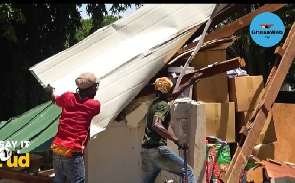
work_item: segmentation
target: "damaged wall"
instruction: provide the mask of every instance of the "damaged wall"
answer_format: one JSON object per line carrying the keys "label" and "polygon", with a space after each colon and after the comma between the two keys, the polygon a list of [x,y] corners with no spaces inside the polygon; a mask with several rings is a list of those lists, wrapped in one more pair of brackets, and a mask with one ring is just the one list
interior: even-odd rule
{"label": "damaged wall", "polygon": [[142,120],[145,116],[147,112],[149,106],[152,101],[155,97],[155,94],[151,94],[149,95],[134,99],[125,107],[116,119],[118,121],[124,122],[125,123],[130,127],[134,127],[134,128],[138,126],[138,122]]}
{"label": "damaged wall", "polygon": [[[130,128],[126,123],[113,121],[108,128],[104,131],[98,134],[97,138],[90,141],[85,155],[86,173],[87,182],[90,183],[102,182],[107,183],[133,183],[140,182],[141,178],[141,159],[140,155],[141,143],[144,134],[145,118],[138,123],[138,128]],[[157,178],[155,183],[163,183],[166,176],[171,178],[170,174],[164,171],[163,170]],[[168,141],[168,146],[175,151],[178,149],[173,143]],[[172,132],[170,127],[169,131]]]}
{"label": "damaged wall", "polygon": [[[145,115],[140,121],[135,121],[141,117],[130,118],[131,115],[137,116],[135,115],[141,116],[149,105],[153,96],[151,95],[134,101],[122,114],[126,114],[127,124],[123,121],[119,122],[113,121],[106,130],[98,134],[97,138],[90,140],[85,157],[87,178],[87,182],[91,183],[98,182],[127,183],[140,182],[141,178],[141,159],[140,152],[142,139],[144,134],[145,122]],[[204,166],[205,162],[205,140],[201,140],[205,138],[205,105],[194,102],[187,108],[187,114],[192,122],[189,127],[188,138],[189,144],[197,144],[191,147],[188,153],[188,161],[194,169],[194,172],[199,182],[205,182],[205,172]],[[165,178],[169,180],[178,180],[178,177],[163,170],[157,178],[155,183],[163,183]],[[172,141],[168,140],[167,145],[177,154],[179,154],[177,147]],[[169,131],[173,133],[171,126],[170,126]],[[194,122],[198,120],[198,124]]]}
{"label": "damaged wall", "polygon": [[[98,134],[97,138],[90,141],[85,156],[87,182],[91,183],[99,181],[102,182],[111,182],[115,183],[128,182],[140,182],[141,176],[141,159],[140,154],[141,144],[144,133],[145,121],[145,117],[148,107],[155,96],[155,93],[150,95],[134,99],[131,103],[130,102],[120,114],[118,118],[121,121],[114,121],[108,126],[106,130]],[[156,183],[162,183],[165,177],[172,177],[168,172],[162,171],[157,178]],[[172,142],[168,142],[168,146],[177,152],[177,148]],[[170,127],[169,131],[173,133]]]}

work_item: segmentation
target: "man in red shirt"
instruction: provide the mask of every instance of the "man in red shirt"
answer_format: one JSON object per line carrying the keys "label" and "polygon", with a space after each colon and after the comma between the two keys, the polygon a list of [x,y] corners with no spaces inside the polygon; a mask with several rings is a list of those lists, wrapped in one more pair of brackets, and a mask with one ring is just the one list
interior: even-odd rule
{"label": "man in red shirt", "polygon": [[59,121],[57,133],[52,143],[51,148],[53,152],[53,165],[55,174],[54,183],[64,183],[68,179],[72,183],[85,183],[85,168],[83,156],[84,154],[84,150],[88,144],[90,129],[92,118],[100,113],[100,102],[94,99],[99,86],[100,79],[98,78],[92,73],[86,72],[88,73],[83,73],[75,80],[77,87],[76,93],[66,92],[59,96],[55,96],[55,89],[49,85],[45,90],[50,92],[53,103],[62,108],[62,110]]}

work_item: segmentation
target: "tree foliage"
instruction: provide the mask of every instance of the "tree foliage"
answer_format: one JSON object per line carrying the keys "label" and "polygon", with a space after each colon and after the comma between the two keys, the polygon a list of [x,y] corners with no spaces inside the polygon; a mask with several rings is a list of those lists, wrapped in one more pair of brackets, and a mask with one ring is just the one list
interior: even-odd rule
{"label": "tree foliage", "polygon": [[[81,22],[82,24],[81,28],[78,29],[76,33],[76,38],[78,42],[81,41],[89,35],[91,34],[91,30],[93,26],[93,19],[91,18],[87,19],[82,19]],[[113,15],[106,15],[103,19],[102,25],[103,27],[108,25],[111,24],[122,17],[118,16],[120,17],[117,17]]]}
{"label": "tree foliage", "polygon": [[[272,47],[266,48],[260,46],[255,43],[250,36],[249,31],[249,26],[246,27],[236,32],[235,35],[239,37],[229,48],[226,55],[230,58],[240,56],[244,58],[246,62],[246,68],[245,68],[250,75],[263,75],[265,82],[272,68],[277,57],[274,54],[276,46],[281,46],[284,42],[295,19],[295,8],[294,4],[288,4],[287,6],[282,8],[274,13],[278,15],[283,21],[286,28],[284,36],[280,43]],[[263,6],[263,4],[249,4],[249,6],[242,11],[236,13],[223,22],[219,27],[221,27],[228,23],[229,23]],[[291,84],[295,84],[295,78],[294,76],[295,72],[295,64],[292,65],[286,77],[285,81]]]}
{"label": "tree foliage", "polygon": [[[0,100],[0,120],[8,120],[10,117],[18,115],[48,100],[48,98],[40,85],[29,71],[29,68],[59,52],[60,52],[82,40],[100,28],[111,23],[116,20],[119,13],[124,11],[132,5],[130,4],[112,4],[110,10],[115,16],[108,15],[108,10],[106,4],[87,4],[86,9],[88,14],[91,18],[87,20],[82,20],[81,15],[78,9],[83,4],[51,4],[47,3],[41,4],[32,3],[20,4],[1,3],[0,6],[0,45],[3,50],[1,59],[4,64],[0,68],[0,83],[2,90]],[[228,56],[243,56],[247,63],[246,69],[252,75],[262,74],[266,80],[275,59],[273,52],[275,47],[267,48],[258,47],[249,36],[248,27],[246,27],[235,34],[240,37],[228,50]],[[284,21],[287,28],[285,35],[286,36],[290,27],[295,19],[294,4],[291,4],[277,12]],[[260,7],[263,4],[252,4],[244,10],[233,15],[219,26],[221,26],[232,21]],[[293,64],[286,78],[289,83],[295,83],[295,64]],[[140,8],[140,3],[135,5]]]}
{"label": "tree foliage", "polygon": [[17,41],[17,38],[15,34],[14,26],[12,26],[12,23],[15,22],[21,23],[25,23],[25,18],[21,11],[18,9],[11,6],[11,4],[0,4],[0,24],[3,25],[2,30],[3,28],[3,32],[2,36],[4,36],[8,39],[15,42]]}
{"label": "tree foliage", "polygon": [[[11,117],[19,115],[35,106],[49,100],[40,85],[29,71],[29,68],[51,56],[66,49],[66,48],[75,44],[95,31],[113,20],[113,16],[104,21],[104,16],[108,15],[105,4],[87,4],[87,11],[92,19],[91,24],[86,21],[81,20],[81,14],[77,8],[83,4],[51,4],[47,3],[41,4],[32,3],[20,4],[12,3],[14,4],[0,4],[0,36],[0,45],[3,49],[1,59],[4,64],[0,68],[0,83],[2,90],[0,100],[0,120],[7,120]],[[113,12],[122,12],[131,4],[113,4],[112,9]],[[82,28],[83,31],[79,33]]]}

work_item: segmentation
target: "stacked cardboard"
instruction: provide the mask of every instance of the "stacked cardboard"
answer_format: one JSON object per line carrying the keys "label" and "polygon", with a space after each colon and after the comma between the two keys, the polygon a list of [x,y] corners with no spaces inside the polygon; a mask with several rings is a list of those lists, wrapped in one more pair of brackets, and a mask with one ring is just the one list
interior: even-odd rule
{"label": "stacked cardboard", "polygon": [[[239,140],[239,132],[243,126],[246,126],[255,108],[263,97],[264,87],[263,77],[261,75],[257,76],[243,76],[228,78],[226,72],[212,77],[203,79],[199,82],[195,83],[193,89],[193,100],[200,101],[205,104],[206,112],[206,136],[214,136],[230,144],[230,154],[234,154],[235,149],[234,147]],[[276,150],[276,145],[273,144],[277,139],[276,135],[273,111],[270,111],[267,119],[257,142],[257,145],[262,144],[260,150],[255,150],[257,156],[263,159],[270,158],[275,159]],[[209,51],[199,52],[192,61],[191,65],[196,70],[207,66],[216,62],[221,62],[226,60],[226,50],[215,50],[213,51]],[[206,154],[209,155],[208,151]]]}
{"label": "stacked cardboard", "polygon": [[[235,105],[233,102],[229,102],[228,82],[226,73],[222,73],[211,77],[203,79],[199,82],[194,84],[193,93],[193,100],[200,101],[204,102],[206,107],[206,136],[214,136],[219,138],[227,142],[236,142],[235,131]],[[197,69],[205,67],[216,62],[221,62],[226,60],[226,50],[215,50],[213,51],[206,51],[197,53],[191,63],[191,66]]]}
{"label": "stacked cardboard", "polygon": [[[243,125],[244,127],[248,122],[256,106],[261,99],[264,92],[264,84],[262,76],[247,76],[230,78],[228,79],[229,85],[229,100],[235,103],[236,115],[236,132],[238,133]],[[271,111],[269,112],[268,117],[263,128],[259,138],[256,143],[257,144],[274,142],[276,139],[274,135],[274,125]]]}
{"label": "stacked cardboard", "polygon": [[[232,78],[228,78],[226,72],[211,77],[203,79],[199,82],[194,84],[193,91],[193,100],[205,102],[206,108],[206,136],[215,136],[229,143],[234,143],[238,141],[238,134],[242,126],[245,126],[256,106],[261,99],[264,92],[264,84],[262,75],[256,76],[241,76]],[[226,60],[226,52],[225,48],[220,50],[217,50],[198,52],[192,61],[190,65],[196,69],[200,69],[216,62],[221,62]],[[273,136],[274,132],[274,125],[271,113],[270,113],[265,126],[261,133],[260,137],[257,142],[257,144],[274,142],[277,139]]]}
{"label": "stacked cardboard", "polygon": [[[243,125],[245,127],[251,117],[253,112],[261,99],[264,92],[264,84],[262,76],[244,76],[242,77],[236,77],[228,79],[229,85],[229,100],[235,103],[236,115],[236,122],[235,120],[236,128],[237,135],[241,129]],[[273,142],[277,140],[276,138],[274,125],[273,116],[271,111],[269,111],[268,117],[265,122],[265,124],[256,143],[257,144],[265,144]],[[237,136],[237,141],[239,141],[238,135]]]}
{"label": "stacked cardboard", "polygon": [[[204,79],[199,82],[194,84],[192,100],[201,101],[205,104],[206,110],[206,136],[214,136],[228,143],[236,144],[239,140],[236,135],[241,130],[242,126],[246,126],[255,108],[262,99],[264,91],[264,84],[262,76],[241,76],[232,78],[228,78],[226,72],[212,77]],[[269,113],[252,154],[262,160],[272,159],[276,161],[295,163],[295,143],[294,139],[295,123],[295,104],[283,104],[275,103]],[[226,61],[225,50],[215,50],[213,51],[209,51],[199,52],[192,61],[191,66],[197,69],[205,67],[216,62]],[[208,152],[206,154],[210,155]]]}

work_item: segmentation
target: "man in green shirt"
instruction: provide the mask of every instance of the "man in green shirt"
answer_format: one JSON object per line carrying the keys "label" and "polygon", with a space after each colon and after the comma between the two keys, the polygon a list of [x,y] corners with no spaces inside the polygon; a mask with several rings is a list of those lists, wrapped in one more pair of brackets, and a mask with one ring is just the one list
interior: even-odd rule
{"label": "man in green shirt", "polygon": [[[186,82],[178,87],[172,94],[170,89],[174,86],[170,79],[166,77],[158,78],[155,82],[156,98],[152,102],[150,106],[147,114],[145,132],[142,143],[141,155],[142,159],[142,183],[153,183],[161,170],[165,170],[171,173],[175,174],[179,176],[184,177],[184,160],[179,156],[172,151],[167,145],[167,139],[171,140],[177,145],[179,149],[188,149],[188,145],[186,142],[182,143],[179,139],[168,131],[168,127],[171,119],[170,107],[168,101],[175,99],[188,87],[195,82],[199,80],[201,74],[196,74]],[[189,183],[195,183],[195,179],[192,168],[189,165],[187,171]],[[184,179],[181,181],[184,182]]]}

